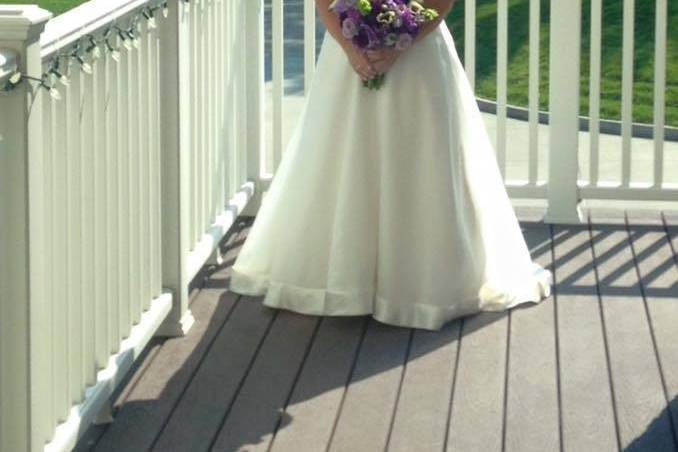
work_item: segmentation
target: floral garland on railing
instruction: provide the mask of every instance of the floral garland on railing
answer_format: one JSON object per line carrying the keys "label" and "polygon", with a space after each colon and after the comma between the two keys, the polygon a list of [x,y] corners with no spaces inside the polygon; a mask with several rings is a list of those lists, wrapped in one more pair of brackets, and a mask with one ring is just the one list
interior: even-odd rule
{"label": "floral garland on railing", "polygon": [[[91,63],[102,57],[102,46],[116,63],[120,61],[121,55],[121,46],[115,46],[113,40],[117,36],[124,49],[131,51],[140,46],[140,34],[139,25],[140,21],[145,20],[149,29],[157,28],[156,12],[162,9],[162,16],[167,19],[169,12],[168,0],[162,0],[153,6],[146,6],[140,9],[135,16],[131,18],[127,28],[123,28],[115,24],[107,27],[99,39],[91,33],[80,38],[65,52],[59,52],[50,59],[47,71],[39,77],[33,77],[18,71],[10,76],[5,86],[0,90],[6,92],[14,89],[24,81],[36,82],[39,86],[47,91],[54,100],[61,100],[61,95],[57,88],[58,83],[68,87],[70,82],[67,73],[73,60],[78,63],[82,72],[89,75],[93,74],[93,68]],[[185,5],[185,9],[189,8],[190,0],[181,0]],[[67,67],[65,72],[61,66],[65,58]],[[89,58],[89,63],[86,58],[87,54]],[[194,0],[195,4],[200,0]]]}

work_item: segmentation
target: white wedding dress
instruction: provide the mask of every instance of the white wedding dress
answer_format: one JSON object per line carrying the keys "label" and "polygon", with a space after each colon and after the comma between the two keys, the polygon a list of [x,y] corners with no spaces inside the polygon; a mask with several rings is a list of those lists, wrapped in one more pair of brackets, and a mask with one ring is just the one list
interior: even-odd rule
{"label": "white wedding dress", "polygon": [[365,89],[335,38],[325,30],[313,82],[296,126],[250,230],[232,267],[230,290],[243,295],[264,295],[264,305],[315,315],[370,315],[388,324],[436,330],[454,318],[486,310],[504,310],[524,302],[539,302],[550,293],[551,273],[533,262],[501,179],[493,149],[447,25],[443,23],[399,57],[386,76],[384,84],[379,91]]}

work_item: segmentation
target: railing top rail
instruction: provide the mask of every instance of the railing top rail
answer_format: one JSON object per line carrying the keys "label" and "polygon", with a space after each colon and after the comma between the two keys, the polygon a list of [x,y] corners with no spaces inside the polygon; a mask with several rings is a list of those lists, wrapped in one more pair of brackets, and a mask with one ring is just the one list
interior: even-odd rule
{"label": "railing top rail", "polygon": [[17,60],[17,56],[16,52],[10,49],[4,49],[0,48],[0,89],[17,70],[18,65]]}
{"label": "railing top rail", "polygon": [[59,50],[74,43],[79,39],[115,23],[119,19],[129,13],[149,4],[153,0],[91,0],[51,20],[47,25],[41,37],[42,55],[43,60],[50,58]]}

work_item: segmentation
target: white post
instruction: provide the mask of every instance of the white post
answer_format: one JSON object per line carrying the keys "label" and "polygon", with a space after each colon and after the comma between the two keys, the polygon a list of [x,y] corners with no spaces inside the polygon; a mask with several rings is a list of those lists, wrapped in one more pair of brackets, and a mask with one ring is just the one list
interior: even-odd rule
{"label": "white post", "polygon": [[255,215],[261,204],[263,185],[261,179],[261,161],[264,150],[264,51],[264,9],[263,0],[247,0],[246,5],[246,31],[247,35],[246,44],[246,54],[250,56],[245,61],[246,66],[247,94],[247,179],[253,183],[255,188],[251,198],[242,213],[244,215]]}
{"label": "white post", "polygon": [[169,17],[163,24],[161,32],[160,79],[161,106],[162,172],[161,178],[162,194],[162,270],[163,286],[173,294],[173,308],[166,320],[155,334],[159,336],[183,336],[193,323],[194,319],[188,307],[189,299],[188,287],[189,281],[187,258],[189,251],[189,156],[191,140],[190,117],[190,105],[191,99],[189,87],[190,67],[189,50],[189,16],[185,9],[186,3],[171,1],[169,5]]}
{"label": "white post", "polygon": [[[44,336],[45,324],[44,263],[42,259],[44,252],[44,218],[42,143],[42,101],[43,89],[24,81],[12,91],[0,95],[0,451],[41,451],[45,442],[45,419],[48,414],[41,404],[49,395],[48,382],[41,366],[45,364],[49,337]],[[35,6],[0,6],[0,48],[15,55],[18,68],[22,73],[39,78],[43,70],[39,37],[52,14]]]}
{"label": "white post", "polygon": [[551,0],[550,39],[550,149],[549,160],[548,205],[545,221],[552,223],[580,223],[582,219],[579,203],[579,192],[577,184],[578,170],[580,70],[581,18],[581,0]]}

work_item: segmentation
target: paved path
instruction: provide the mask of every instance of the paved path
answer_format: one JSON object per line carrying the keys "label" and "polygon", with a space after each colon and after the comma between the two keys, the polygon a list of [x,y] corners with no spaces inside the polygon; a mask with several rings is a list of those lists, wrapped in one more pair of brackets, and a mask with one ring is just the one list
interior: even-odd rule
{"label": "paved path", "polygon": [[[285,87],[283,137],[283,143],[287,143],[295,126],[304,101],[303,92],[304,81],[303,70],[303,3],[299,0],[285,0]],[[527,122],[509,119],[507,126],[508,141],[507,158],[507,179],[527,179],[529,139]],[[600,180],[611,181],[619,181],[621,173],[621,137],[603,134],[600,140]],[[649,182],[652,178],[654,145],[651,139],[634,138],[632,144],[633,149],[632,168],[632,181],[637,182]],[[270,23],[270,0],[266,1],[266,37],[267,137],[268,148],[267,163],[272,161],[271,144],[271,112]],[[678,142],[666,142],[664,171],[666,183],[678,184]],[[539,176],[542,180],[547,178],[548,146],[549,140],[548,125],[539,125]],[[589,170],[589,134],[583,131],[580,135],[580,173],[583,179],[587,179]],[[497,121],[494,115],[483,113],[484,120],[494,142]],[[319,51],[324,29],[322,22],[316,16],[316,55]]]}

